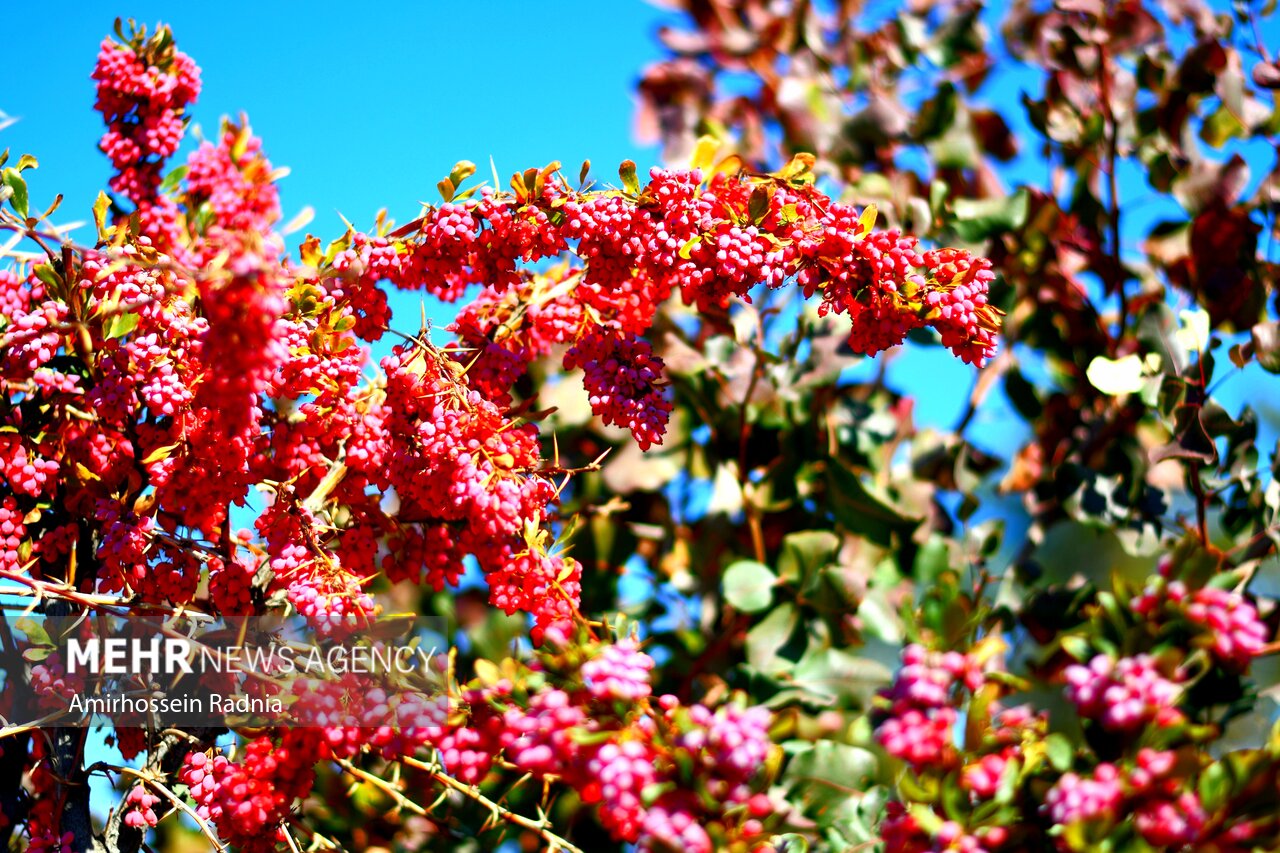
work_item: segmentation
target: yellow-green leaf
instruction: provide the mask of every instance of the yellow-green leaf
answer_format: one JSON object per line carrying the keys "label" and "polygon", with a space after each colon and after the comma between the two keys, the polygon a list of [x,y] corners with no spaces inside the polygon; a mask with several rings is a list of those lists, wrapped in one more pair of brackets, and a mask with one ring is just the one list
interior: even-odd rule
{"label": "yellow-green leaf", "polygon": [[639,194],[640,186],[635,162],[629,159],[623,161],[619,168],[619,175],[627,192],[635,194]]}
{"label": "yellow-green leaf", "polygon": [[698,139],[693,151],[690,162],[690,168],[704,170],[715,162],[714,158],[721,145],[720,141],[711,135],[704,135]]}
{"label": "yellow-green leaf", "polygon": [[27,218],[29,210],[29,204],[28,189],[25,181],[15,168],[5,168],[0,175],[0,180],[10,191],[10,203],[16,213],[23,219]]}
{"label": "yellow-green leaf", "polygon": [[864,236],[870,233],[874,227],[878,217],[878,210],[875,204],[871,204],[866,207],[859,218],[860,236]]}

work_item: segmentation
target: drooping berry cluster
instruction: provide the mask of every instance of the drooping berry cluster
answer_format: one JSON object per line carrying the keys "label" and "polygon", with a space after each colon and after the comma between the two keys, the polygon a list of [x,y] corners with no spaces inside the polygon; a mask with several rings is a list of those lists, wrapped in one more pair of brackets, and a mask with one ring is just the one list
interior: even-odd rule
{"label": "drooping berry cluster", "polygon": [[1124,793],[1118,770],[1114,765],[1103,763],[1094,768],[1092,776],[1083,777],[1071,772],[1064,774],[1057,783],[1046,795],[1045,806],[1049,814],[1056,823],[1066,825],[1082,821],[1114,818],[1122,802]]}
{"label": "drooping berry cluster", "polygon": [[98,89],[96,107],[109,127],[99,144],[118,173],[110,180],[111,189],[133,202],[145,233],[161,237],[167,245],[174,234],[173,222],[176,206],[159,191],[166,159],[176,152],[186,128],[186,108],[200,95],[200,70],[191,58],[174,47],[171,32],[163,26],[148,40],[145,28],[132,31],[127,39],[120,30],[121,42],[108,38],[103,41],[92,76]]}
{"label": "drooping berry cluster", "polygon": [[593,412],[606,423],[628,428],[642,450],[660,442],[673,405],[662,393],[662,361],[653,355],[650,345],[639,337],[619,338],[612,334],[588,333],[569,350],[564,359],[565,368],[583,368],[584,382]]}
{"label": "drooping berry cluster", "polygon": [[146,827],[155,827],[159,821],[153,807],[160,802],[160,797],[149,791],[145,784],[140,783],[132,787],[126,795],[122,807],[127,811],[123,821],[128,826],[140,829]]}
{"label": "drooping berry cluster", "polygon": [[1220,735],[1215,726],[1198,724],[1206,684],[1213,685],[1209,703],[1227,702],[1246,688],[1242,676],[1268,637],[1266,617],[1245,596],[1210,586],[1190,593],[1187,578],[1202,578],[1203,564],[1192,563],[1181,578],[1186,557],[1177,551],[1126,608],[1087,602],[1081,609],[1097,642],[1066,633],[1061,643],[1079,662],[1063,664],[1060,656],[1047,656],[1029,666],[1029,676],[1059,685],[1079,716],[1064,727],[1026,706],[1005,707],[1001,700],[1034,682],[1001,670],[1002,662],[1014,659],[1001,636],[986,636],[965,652],[931,652],[909,645],[892,684],[883,694],[874,735],[887,752],[910,765],[897,803],[890,803],[879,829],[887,853],[922,853],[947,850],[1001,851],[1047,849],[1080,853],[1121,838],[1138,839],[1145,849],[1251,851],[1280,830],[1272,811],[1254,808],[1252,769],[1240,777],[1232,767],[1269,765],[1254,749],[1216,756],[1209,747]]}
{"label": "drooping berry cluster", "polygon": [[582,675],[590,692],[598,698],[610,698],[629,702],[633,702],[650,695],[649,677],[654,664],[653,658],[641,651],[634,640],[624,639],[603,648],[600,655],[586,662],[582,668]]}
{"label": "drooping berry cluster", "polygon": [[311,729],[289,729],[284,731],[278,744],[266,735],[254,739],[245,746],[242,759],[234,762],[221,754],[210,755],[199,751],[188,753],[179,775],[197,805],[196,812],[216,827],[220,836],[246,853],[263,853],[276,850],[276,830],[292,808],[294,801],[310,791],[318,744],[317,735]]}
{"label": "drooping berry cluster", "polygon": [[358,582],[348,574],[335,573],[327,575],[318,572],[311,575],[296,578],[288,586],[286,594],[289,601],[320,637],[341,639],[368,628],[377,616],[377,608],[372,596],[362,591]]}

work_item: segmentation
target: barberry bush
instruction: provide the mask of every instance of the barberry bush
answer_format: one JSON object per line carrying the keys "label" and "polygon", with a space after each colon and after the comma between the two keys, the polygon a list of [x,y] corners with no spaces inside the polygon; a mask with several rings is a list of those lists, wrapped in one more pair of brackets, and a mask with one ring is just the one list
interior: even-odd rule
{"label": "barberry bush", "polygon": [[[231,848],[245,851],[538,849],[592,851],[1268,850],[1280,845],[1280,729],[1274,728],[1277,538],[1274,425],[1215,401],[1216,382],[1239,370],[1264,389],[1280,352],[1268,234],[1276,233],[1275,176],[1244,181],[1258,151],[1211,152],[1277,134],[1276,71],[1247,4],[1228,17],[1190,3],[1010,9],[1001,48],[1044,77],[1021,118],[1060,176],[1053,186],[1005,188],[999,164],[1015,156],[1014,116],[976,105],[996,61],[977,3],[920,4],[867,31],[850,7],[717,0],[687,4],[689,31],[663,31],[674,55],[642,76],[642,122],[663,136],[669,164],[642,175],[630,161],[605,177],[551,163],[493,187],[459,161],[415,221],[298,239],[284,235],[275,170],[243,117],[180,154],[201,73],[167,30],[118,25],[93,70],[114,178],[93,209],[93,238],[63,232],[26,186],[34,156],[4,163],[1,220],[14,260],[0,272],[0,582],[47,620],[6,625],[0,831],[15,849],[54,851]],[[83,633],[107,618],[178,625],[290,614],[328,644],[380,636],[424,613],[451,625],[441,704],[400,701],[353,677],[295,685],[283,719],[160,727],[141,719],[73,728],[58,716],[87,684],[54,647],[47,626]],[[974,372],[961,423],[947,433],[915,425],[911,395],[955,392],[891,381],[892,358],[936,348]],[[1127,159],[1182,211],[1144,236],[1145,258],[1124,250],[1118,173]],[[397,289],[459,306],[447,330],[406,327],[387,299]],[[981,440],[994,400],[1022,422],[1013,439]]]}

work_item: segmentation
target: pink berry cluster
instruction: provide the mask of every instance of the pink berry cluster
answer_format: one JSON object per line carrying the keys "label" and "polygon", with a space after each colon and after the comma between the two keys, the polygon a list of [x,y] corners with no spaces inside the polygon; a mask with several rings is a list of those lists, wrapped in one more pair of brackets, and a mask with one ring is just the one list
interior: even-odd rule
{"label": "pink berry cluster", "polygon": [[1254,657],[1260,654],[1270,639],[1270,631],[1260,619],[1256,607],[1239,593],[1215,588],[1203,588],[1193,593],[1185,605],[1186,616],[1192,622],[1202,627],[1216,657],[1225,664],[1242,670],[1247,669]]}
{"label": "pink berry cluster", "polygon": [[292,809],[295,800],[311,790],[319,737],[312,729],[285,729],[278,744],[265,734],[249,742],[237,762],[224,755],[195,751],[187,754],[179,775],[195,801],[197,813],[216,827],[220,837],[246,853],[267,853],[276,849],[278,827]]}
{"label": "pink berry cluster", "polygon": [[1094,768],[1093,775],[1084,777],[1072,772],[1065,773],[1046,795],[1045,808],[1055,823],[1065,825],[1083,821],[1114,819],[1124,798],[1124,789],[1119,770],[1113,764],[1103,763]]}
{"label": "pink berry cluster", "polygon": [[296,578],[287,586],[286,595],[289,601],[321,638],[342,639],[354,633],[366,630],[377,617],[377,607],[372,596],[362,590],[357,580],[350,575],[337,573],[328,576],[317,572],[311,575]]}
{"label": "pink berry cluster", "polygon": [[661,441],[673,405],[662,393],[662,361],[654,355],[648,342],[638,337],[619,338],[611,334],[587,333],[566,354],[564,364],[566,368],[583,368],[584,382],[593,412],[605,422],[629,429],[642,451]]}
{"label": "pink berry cluster", "polygon": [[648,675],[654,663],[632,640],[597,647],[595,654],[577,667],[576,687],[528,690],[526,679],[565,671],[572,647],[545,647],[541,658],[522,671],[519,683],[507,679],[470,685],[461,696],[470,713],[460,725],[453,720],[429,735],[449,773],[466,782],[478,782],[490,772],[499,756],[518,771],[539,778],[555,778],[576,790],[584,802],[595,807],[602,823],[615,838],[637,844],[644,850],[680,849],[708,853],[737,838],[756,850],[768,839],[763,825],[775,812],[762,792],[765,767],[774,748],[768,732],[773,716],[763,707],[685,705],[669,694],[652,701]]}
{"label": "pink berry cluster", "polygon": [[[1174,631],[1200,633],[1211,618],[1229,629],[1260,620],[1241,596],[1215,591],[1196,597],[1165,570],[1134,600],[1132,612],[1097,609],[1092,618],[1108,619],[1107,630],[1123,634],[1128,656],[1108,652],[1085,655],[1085,663],[1064,664],[1050,655],[1031,667],[1029,679],[1002,670],[1002,661],[1012,657],[1003,636],[986,636],[965,652],[935,652],[915,644],[904,650],[902,666],[878,702],[874,736],[888,754],[907,763],[897,801],[889,803],[879,829],[886,853],[922,853],[947,850],[998,851],[1049,849],[1078,853],[1121,838],[1138,838],[1145,849],[1200,850],[1240,853],[1257,849],[1280,828],[1271,811],[1252,808],[1259,773],[1269,774],[1270,760],[1254,749],[1219,756],[1210,751],[1221,730],[1199,722],[1197,680],[1208,677],[1225,698],[1240,675],[1231,655],[1218,651],[1207,636],[1197,642],[1203,651],[1177,652],[1160,641]],[[1065,731],[1050,727],[1050,715],[1026,705],[1006,707],[1002,700],[1036,682],[1061,683],[1084,724]]]}
{"label": "pink berry cluster", "polygon": [[1163,575],[1152,581],[1132,603],[1134,612],[1152,620],[1166,620],[1181,617],[1201,631],[1199,642],[1210,650],[1223,666],[1239,671],[1247,671],[1254,658],[1260,654],[1271,638],[1271,632],[1260,617],[1256,606],[1240,593],[1213,587],[1205,587],[1191,592],[1182,580],[1169,580]]}
{"label": "pink berry cluster", "polygon": [[640,650],[637,643],[630,639],[623,639],[613,644],[604,646],[600,654],[583,664],[581,673],[589,691],[598,698],[633,702],[649,696],[651,692],[649,680],[654,663],[652,658]]}
{"label": "pink berry cluster", "polygon": [[122,807],[126,812],[124,821],[127,826],[139,829],[156,826],[159,821],[153,807],[160,802],[160,797],[156,794],[150,792],[145,784],[140,783],[133,786],[126,795]]}
{"label": "pink berry cluster", "polygon": [[399,346],[381,365],[386,376],[383,432],[385,447],[382,464],[362,472],[381,492],[394,491],[400,505],[388,526],[419,525],[425,535],[454,546],[449,555],[453,566],[440,571],[447,577],[459,574],[463,554],[474,554],[489,578],[490,600],[510,614],[520,610],[534,614],[537,638],[552,627],[563,631],[573,619],[579,597],[581,567],[573,559],[547,553],[541,539],[530,540],[527,531],[541,527],[555,492],[549,481],[536,475],[540,465],[540,448],[535,426],[515,426],[490,402],[460,382],[456,363],[423,345]]}
{"label": "pink berry cluster", "polygon": [[890,707],[875,731],[876,737],[888,753],[915,767],[951,765],[957,758],[953,732],[958,716],[955,705],[959,688],[974,690],[983,683],[981,670],[972,659],[958,652],[932,652],[917,644],[906,646],[902,654],[903,664],[889,689],[882,694]]}
{"label": "pink berry cluster", "polygon": [[1215,828],[1195,789],[1195,779],[1187,780],[1186,755],[1144,747],[1139,749],[1128,769],[1109,763],[1100,763],[1088,777],[1071,772],[1063,775],[1046,796],[1044,809],[1056,824],[1066,826],[1084,823],[1103,829],[1131,818],[1133,827],[1145,842],[1156,849],[1205,849],[1241,852],[1254,849],[1253,842],[1259,836],[1260,825],[1251,821],[1233,821]]}
{"label": "pink berry cluster", "polygon": [[886,805],[886,814],[880,825],[880,833],[886,853],[940,853],[944,851],[962,851],[966,853],[987,853],[1004,847],[1010,834],[1004,827],[990,826],[969,834],[957,820],[941,820],[932,832],[926,831],[917,818],[900,803],[891,802]]}
{"label": "pink berry cluster", "polygon": [[1181,691],[1178,682],[1164,676],[1152,655],[1145,654],[1117,659],[1099,653],[1086,665],[1070,665],[1066,670],[1067,694],[1083,718],[1095,720],[1106,728],[1118,731],[1132,731],[1152,722],[1167,725],[1182,718],[1176,707]]}
{"label": "pink berry cluster", "polygon": [[447,695],[400,682],[393,678],[394,673],[343,673],[293,678],[289,690],[293,700],[286,710],[291,724],[320,730],[322,738],[320,757],[352,758],[366,748],[390,759],[413,755],[424,745],[438,743],[446,731],[453,704]]}
{"label": "pink berry cluster", "polygon": [[85,678],[84,673],[68,674],[59,652],[54,651],[42,662],[32,666],[29,681],[30,688],[37,696],[37,703],[42,710],[50,712],[68,709],[70,700],[77,695],[83,695],[85,688]]}
{"label": "pink berry cluster", "polygon": [[0,434],[0,470],[9,486],[15,493],[32,497],[39,497],[51,490],[53,478],[57,475],[59,466],[56,460],[46,459],[33,451],[29,451],[21,437],[16,434]]}
{"label": "pink berry cluster", "polygon": [[[450,328],[458,337],[455,358],[469,367],[467,380],[501,405],[510,403],[510,388],[532,359],[547,354],[556,343],[571,346],[567,366],[584,366],[594,410],[608,422],[627,426],[646,448],[660,439],[671,407],[659,390],[661,363],[633,340],[651,327],[659,305],[675,291],[715,322],[735,296],[747,299],[757,285],[779,288],[794,280],[808,297],[822,292],[822,309],[850,317],[850,346],[869,355],[901,343],[910,330],[933,326],[959,358],[981,365],[994,354],[1000,313],[988,303],[991,263],[956,249],[922,252],[914,239],[895,232],[872,232],[859,211],[831,200],[802,178],[715,175],[706,182],[699,171],[652,170],[649,184],[623,192],[575,192],[557,175],[541,175],[533,187],[507,196],[486,189],[474,203],[450,202],[427,211],[410,234],[386,247],[376,263],[359,262],[359,274],[406,287],[426,287],[441,298],[456,299],[473,283],[485,289]],[[516,264],[572,251],[583,266],[563,268],[544,288]],[[634,360],[616,384],[605,382],[590,366],[606,364],[618,355]],[[354,250],[386,241],[354,233],[346,240]],[[355,255],[337,264],[348,270]]]}
{"label": "pink berry cluster", "polygon": [[[1006,790],[1017,789],[1009,775],[1016,775],[1029,759],[1027,748],[1043,739],[1047,721],[1025,706],[1003,707],[997,700],[999,682],[988,681],[986,651],[932,651],[917,643],[905,647],[900,668],[891,684],[881,695],[875,737],[888,754],[907,763],[911,773],[943,779],[958,792],[958,800],[974,810],[971,815],[959,814],[953,806],[927,823],[899,802],[889,802],[879,830],[887,853],[928,853],[951,850],[978,853],[1010,849],[1014,836],[991,812]],[[985,723],[978,739],[957,730],[962,710],[971,712],[981,696]]]}
{"label": "pink berry cluster", "polygon": [[0,500],[0,568],[11,572],[20,570],[24,561],[23,545],[26,540],[26,526],[16,501],[13,497],[7,496]]}
{"label": "pink berry cluster", "polygon": [[112,189],[125,195],[141,208],[155,203],[164,161],[176,151],[184,132],[186,107],[195,101],[200,91],[200,71],[192,59],[174,47],[171,33],[163,26],[148,40],[145,28],[136,30],[121,44],[108,37],[102,42],[93,74],[97,89],[97,110],[102,114],[109,128],[99,144],[119,173],[112,180]]}

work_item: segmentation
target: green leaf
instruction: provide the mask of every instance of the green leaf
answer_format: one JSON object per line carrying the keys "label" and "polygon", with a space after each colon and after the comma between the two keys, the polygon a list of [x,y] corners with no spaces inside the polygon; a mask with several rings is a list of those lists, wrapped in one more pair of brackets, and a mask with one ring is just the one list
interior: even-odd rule
{"label": "green leaf", "polygon": [[1203,807],[1210,813],[1217,811],[1228,800],[1232,787],[1230,774],[1226,766],[1221,763],[1213,763],[1204,769],[1198,781],[1197,790]]}
{"label": "green leaf", "polygon": [[826,647],[809,650],[797,665],[794,674],[794,684],[838,707],[867,708],[876,693],[892,680],[892,671],[877,660]]}
{"label": "green leaf", "polygon": [[1101,585],[1108,585],[1113,572],[1140,585],[1155,568],[1156,556],[1135,556],[1127,551],[1114,529],[1101,525],[1072,520],[1063,520],[1050,527],[1031,559],[1042,568],[1042,581],[1047,584],[1061,584],[1078,575]]}
{"label": "green leaf", "polygon": [[48,287],[55,290],[63,285],[61,277],[51,265],[43,262],[35,267],[34,271],[38,279]]}
{"label": "green leaf", "polygon": [[30,617],[23,617],[14,622],[14,628],[23,634],[32,644],[53,646],[53,642],[42,624]]}
{"label": "green leaf", "polygon": [[877,763],[876,756],[866,749],[828,740],[818,740],[812,747],[793,756],[781,780],[782,784],[790,788],[792,796],[796,796],[807,805],[817,806],[816,812],[821,812],[823,807],[835,806],[849,798],[851,794],[865,790],[867,779],[873,778]]}
{"label": "green leaf", "polygon": [[867,591],[864,598],[857,604],[857,614],[863,624],[864,634],[896,645],[902,641],[903,633],[901,619],[883,589],[874,588]]}
{"label": "green leaf", "polygon": [[788,833],[781,835],[773,836],[772,843],[775,849],[782,853],[809,853],[810,847],[808,839],[804,836],[797,833]]}
{"label": "green leaf", "polygon": [[831,507],[836,520],[849,530],[865,537],[872,542],[888,547],[892,544],[895,534],[900,537],[909,535],[918,525],[920,520],[906,517],[893,506],[887,498],[873,492],[852,469],[839,460],[831,459],[827,467]]}
{"label": "green leaf", "polygon": [[1045,743],[1046,751],[1050,764],[1058,771],[1064,773],[1072,768],[1075,750],[1067,736],[1059,732],[1054,732],[1047,737]]}
{"label": "green leaf", "polygon": [[29,201],[28,190],[25,180],[20,175],[18,170],[10,167],[0,172],[0,182],[11,190],[10,204],[19,217],[25,220],[29,214]]}
{"label": "green leaf", "polygon": [[1060,638],[1059,644],[1064,651],[1078,662],[1086,663],[1092,658],[1094,651],[1085,638],[1074,635],[1067,635]]}
{"label": "green leaf", "polygon": [[463,160],[456,163],[449,175],[448,179],[455,188],[460,187],[465,180],[474,175],[477,170],[476,166],[472,161]]}
{"label": "green leaf", "polygon": [[832,531],[818,530],[792,532],[784,537],[778,563],[778,572],[782,580],[802,590],[819,569],[833,561],[839,546],[839,538]]}
{"label": "green leaf", "polygon": [[770,612],[761,622],[750,629],[746,636],[746,657],[750,666],[767,674],[775,674],[780,669],[790,669],[791,662],[780,659],[779,654],[792,637],[799,623],[799,616],[796,606],[790,602],[785,602]]}
{"label": "green leaf", "polygon": [[773,598],[773,588],[777,583],[777,577],[769,567],[755,561],[743,560],[733,563],[725,572],[722,582],[724,598],[730,605],[743,612],[752,613],[762,611],[771,605]]}
{"label": "green leaf", "polygon": [[167,194],[175,192],[178,189],[181,182],[188,172],[189,168],[186,164],[173,169],[166,174],[160,185],[160,191]]}
{"label": "green leaf", "polygon": [[108,322],[104,331],[105,338],[109,340],[119,338],[133,331],[137,326],[140,318],[138,314],[133,312],[125,312],[113,315]]}
{"label": "green leaf", "polygon": [[961,240],[972,243],[981,242],[994,236],[1019,229],[1025,224],[1028,212],[1029,196],[1025,190],[1020,190],[1012,195],[1003,198],[983,199],[977,200],[961,198],[955,200],[953,208],[956,220],[952,225],[957,235]]}

